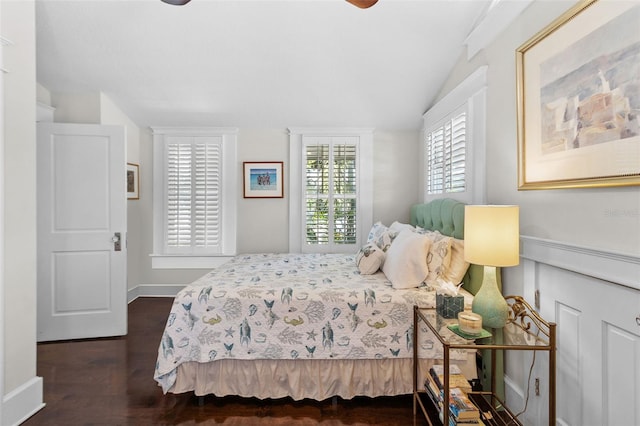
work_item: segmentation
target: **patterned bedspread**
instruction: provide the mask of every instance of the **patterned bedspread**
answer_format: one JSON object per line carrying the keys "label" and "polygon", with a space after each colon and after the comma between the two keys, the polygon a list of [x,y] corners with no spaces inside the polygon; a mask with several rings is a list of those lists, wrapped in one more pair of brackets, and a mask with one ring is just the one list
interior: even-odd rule
{"label": "patterned bedspread", "polygon": [[[435,292],[424,287],[406,290],[393,289],[382,271],[372,275],[360,275],[355,263],[355,255],[333,254],[255,254],[238,256],[183,289],[175,298],[159,348],[154,378],[167,393],[175,381],[175,370],[179,364],[190,361],[205,363],[226,358],[245,359],[371,359],[389,357],[411,358],[412,354],[412,305],[435,307]],[[423,350],[430,349],[421,344]]]}

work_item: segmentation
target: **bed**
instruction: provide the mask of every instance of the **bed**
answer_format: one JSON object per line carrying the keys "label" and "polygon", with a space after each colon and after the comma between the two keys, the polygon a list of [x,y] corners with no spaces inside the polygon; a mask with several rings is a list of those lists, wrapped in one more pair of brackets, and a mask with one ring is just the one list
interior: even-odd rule
{"label": "bed", "polygon": [[[154,378],[166,393],[194,392],[198,396],[212,394],[218,396],[232,395],[261,398],[325,399],[337,396],[348,399],[358,396],[392,396],[412,393],[412,310],[414,305],[434,307],[436,288],[432,284],[405,285],[407,271],[420,266],[407,264],[405,252],[424,259],[422,245],[416,250],[420,235],[438,233],[460,249],[463,236],[464,204],[448,199],[411,206],[411,224],[374,225],[369,235],[369,242],[358,254],[332,254],[264,253],[240,255],[187,286],[176,296],[160,343]],[[478,266],[465,264],[462,280],[465,306],[468,310],[483,276]],[[424,371],[441,356],[441,349],[426,341],[418,343],[421,362],[420,369]],[[458,363],[469,377],[476,377],[475,357],[464,350],[452,354],[452,362]],[[382,270],[376,268],[370,251],[383,257]]]}

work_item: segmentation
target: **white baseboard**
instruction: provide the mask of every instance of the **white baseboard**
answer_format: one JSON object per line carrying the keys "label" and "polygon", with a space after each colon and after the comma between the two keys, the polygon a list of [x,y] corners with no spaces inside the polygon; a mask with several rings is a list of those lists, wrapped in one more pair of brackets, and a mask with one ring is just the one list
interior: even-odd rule
{"label": "white baseboard", "polygon": [[16,389],[10,392],[3,398],[2,409],[2,425],[18,425],[22,423],[39,411],[45,406],[43,399],[43,378],[36,376]]}
{"label": "white baseboard", "polygon": [[128,304],[139,297],[175,297],[179,291],[183,289],[186,285],[184,284],[142,284],[128,290],[127,295]]}

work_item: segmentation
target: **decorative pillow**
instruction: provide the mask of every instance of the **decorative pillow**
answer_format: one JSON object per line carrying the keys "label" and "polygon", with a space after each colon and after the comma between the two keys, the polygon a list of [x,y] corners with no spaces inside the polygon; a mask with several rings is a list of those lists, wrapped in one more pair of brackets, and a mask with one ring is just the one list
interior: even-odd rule
{"label": "decorative pillow", "polygon": [[452,238],[451,251],[451,260],[448,267],[444,267],[444,272],[441,276],[445,281],[456,284],[459,284],[462,280],[470,264],[464,260],[464,241],[459,239]]}
{"label": "decorative pillow", "polygon": [[371,229],[368,235],[367,240],[368,243],[371,242],[375,243],[383,252],[387,251],[398,232],[390,230],[390,229],[380,222],[376,222]]}
{"label": "decorative pillow", "polygon": [[392,231],[388,229],[388,230],[379,235],[378,238],[372,241],[374,243],[385,253],[388,251],[394,240],[399,233]]}
{"label": "decorative pillow", "polygon": [[404,230],[397,235],[387,252],[386,256],[382,269],[394,288],[398,289],[402,289],[418,287],[426,278],[429,273],[426,260],[428,255],[431,242],[428,238],[410,230]]}
{"label": "decorative pillow", "polygon": [[389,228],[390,230],[395,232],[398,233],[406,229],[408,229],[415,232],[416,228],[413,226],[409,224],[403,223],[396,221],[394,221]]}
{"label": "decorative pillow", "polygon": [[371,242],[362,247],[356,255],[356,264],[361,274],[368,275],[376,273],[380,268],[384,260],[385,255],[378,247],[375,243]]}
{"label": "decorative pillow", "polygon": [[432,284],[436,282],[438,278],[442,277],[446,269],[450,266],[452,253],[452,246],[453,238],[437,234],[441,237],[434,237],[428,236],[431,240],[431,245],[427,259],[427,263],[429,271],[427,279],[427,284]]}
{"label": "decorative pillow", "polygon": [[377,240],[383,233],[387,232],[389,228],[383,224],[379,221],[372,226],[367,238],[367,242],[369,242]]}

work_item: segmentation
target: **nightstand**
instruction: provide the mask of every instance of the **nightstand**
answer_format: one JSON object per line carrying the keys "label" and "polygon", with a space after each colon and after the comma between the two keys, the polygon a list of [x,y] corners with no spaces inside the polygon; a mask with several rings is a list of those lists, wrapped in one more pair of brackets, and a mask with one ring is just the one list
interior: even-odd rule
{"label": "nightstand", "polygon": [[[430,425],[441,424],[441,421],[427,410],[426,404],[433,404],[443,419],[449,419],[449,404],[441,404],[440,408],[428,394],[425,385],[425,377],[418,377],[419,371],[418,363],[420,342],[424,340],[423,333],[428,333],[430,340],[435,340],[430,336],[435,336],[436,344],[442,344],[442,359],[435,362],[442,364],[444,373],[443,394],[449,396],[449,371],[451,363],[450,355],[452,350],[461,349],[482,350],[490,355],[492,364],[491,373],[495,371],[496,351],[516,350],[521,351],[547,351],[549,355],[549,425],[555,424],[556,370],[556,324],[545,321],[521,296],[505,296],[510,308],[507,324],[502,330],[487,330],[491,336],[472,340],[462,340],[442,331],[453,325],[457,325],[457,320],[446,319],[438,315],[435,309],[420,308],[414,305],[413,358],[413,406],[414,416],[418,414],[418,406]],[[486,425],[521,424],[493,391],[495,387],[495,374],[491,376],[492,389],[468,392],[468,397],[480,410],[482,420]]]}

